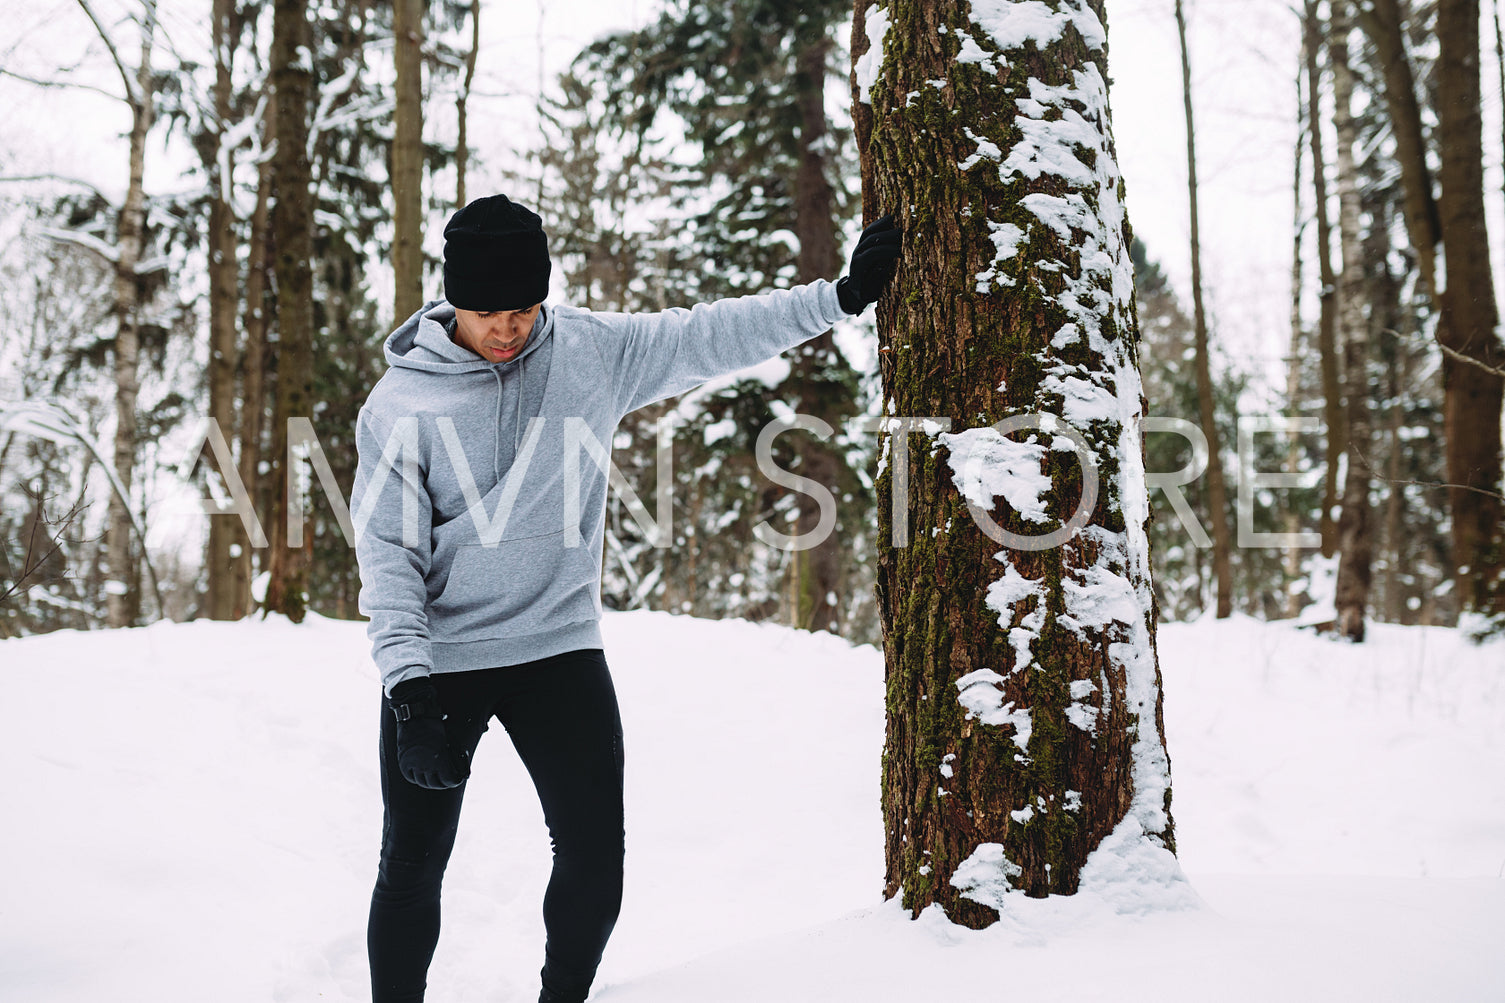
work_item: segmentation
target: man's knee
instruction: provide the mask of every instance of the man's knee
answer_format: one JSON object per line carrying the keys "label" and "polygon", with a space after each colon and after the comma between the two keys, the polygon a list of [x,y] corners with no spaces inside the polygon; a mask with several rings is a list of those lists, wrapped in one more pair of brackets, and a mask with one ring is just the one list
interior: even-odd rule
{"label": "man's knee", "polygon": [[446,844],[424,853],[407,853],[384,850],[380,859],[377,884],[377,893],[390,898],[420,898],[438,892],[448,860],[450,846]]}

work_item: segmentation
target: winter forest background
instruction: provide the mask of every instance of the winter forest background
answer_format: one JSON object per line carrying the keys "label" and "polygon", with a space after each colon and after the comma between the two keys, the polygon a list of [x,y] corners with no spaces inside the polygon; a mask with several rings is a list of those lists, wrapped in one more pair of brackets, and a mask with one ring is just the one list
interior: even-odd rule
{"label": "winter forest background", "polygon": [[[443,219],[467,198],[502,190],[538,207],[552,235],[557,298],[596,309],[650,310],[837,275],[861,220],[849,81],[852,9],[844,3],[482,6],[476,2],[308,4],[305,38],[278,38],[273,3],[66,2],[13,6],[11,39],[0,53],[0,407],[5,635],[197,617],[242,618],[261,607],[353,618],[359,577],[323,482],[304,466],[311,531],[298,549],[284,541],[287,417],[306,416],[344,500],[354,471],[353,415],[384,366],[379,345],[397,318],[435,295]],[[1499,463],[1463,494],[1484,559],[1458,562],[1447,443],[1445,369],[1498,386],[1499,340],[1447,357],[1437,284],[1491,282],[1490,245],[1478,243],[1465,266],[1441,252],[1450,138],[1439,122],[1438,4],[1176,4],[1108,3],[1115,73],[1114,114],[1131,220],[1147,414],[1203,427],[1216,461],[1184,488],[1205,546],[1153,489],[1152,558],[1162,619],[1239,609],[1257,617],[1336,620],[1357,637],[1363,620],[1451,624],[1466,609],[1498,611]],[[656,421],[673,421],[675,534],[672,548],[653,549],[618,501],[611,508],[602,598],[607,606],[765,619],[875,642],[876,439],[848,422],[882,410],[871,314],[777,363],[630,416],[614,445],[614,460],[641,499],[654,498]],[[763,520],[809,528],[819,516],[812,497],[768,482],[751,462],[757,429],[792,410],[825,418],[841,431],[828,442],[786,433],[775,448],[781,466],[829,484],[841,502],[831,544],[795,554],[764,546],[751,530]],[[1321,547],[1238,546],[1239,420],[1272,416],[1316,418],[1302,435],[1258,434],[1245,442],[1254,472],[1304,472],[1300,488],[1254,491],[1246,501],[1254,532],[1320,533]],[[1500,234],[1500,70],[1496,12],[1485,6],[1481,56],[1485,222]],[[214,417],[271,546],[253,547],[237,517],[204,518],[193,499],[227,496],[212,443],[193,454],[205,417]],[[1202,227],[1189,228],[1183,95],[1197,112]],[[1175,472],[1194,460],[1184,434],[1148,433],[1146,471]],[[1463,435],[1500,418],[1484,392],[1458,420]],[[277,80],[308,114],[279,117],[269,96]],[[1182,78],[1176,17],[1185,15],[1190,77]],[[1343,559],[1362,551],[1369,569],[1344,574]]]}

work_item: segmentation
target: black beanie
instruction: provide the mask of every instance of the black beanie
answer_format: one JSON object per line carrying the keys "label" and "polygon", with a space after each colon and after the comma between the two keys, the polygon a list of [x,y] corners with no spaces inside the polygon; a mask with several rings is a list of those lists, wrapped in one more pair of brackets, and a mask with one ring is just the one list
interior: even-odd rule
{"label": "black beanie", "polygon": [[500,194],[475,200],[455,213],[444,229],[444,296],[453,307],[479,312],[520,310],[542,302],[547,296],[551,266],[540,216]]}

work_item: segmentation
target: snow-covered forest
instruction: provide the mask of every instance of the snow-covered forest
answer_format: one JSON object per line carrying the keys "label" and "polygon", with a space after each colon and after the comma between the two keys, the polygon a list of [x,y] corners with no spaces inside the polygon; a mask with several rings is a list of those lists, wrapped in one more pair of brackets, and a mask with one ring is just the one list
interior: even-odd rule
{"label": "snow-covered forest", "polygon": [[[355,708],[375,699],[358,555],[357,416],[391,361],[390,333],[445,295],[446,220],[497,192],[539,213],[553,267],[545,307],[640,315],[858,276],[857,235],[885,216],[902,232],[901,254],[881,295],[791,350],[625,414],[594,461],[613,466],[607,504],[564,532],[596,541],[597,606],[644,702],[696,698],[709,713],[633,768],[646,796],[628,828],[666,826],[678,789],[734,810],[744,793],[801,818],[728,820],[741,834],[663,842],[654,861],[757,903],[666,948],[691,914],[722,908],[640,873],[639,960],[603,969],[600,999],[707,999],[745,966],[812,980],[811,999],[924,999],[921,970],[960,968],[934,999],[984,992],[988,960],[1043,946],[1040,971],[1106,950],[1121,963],[1081,969],[1089,999],[1142,960],[1113,936],[1195,945],[1152,955],[1169,968],[1203,952],[1253,972],[1259,961],[1185,917],[1215,905],[1303,961],[1266,972],[1229,998],[1330,998],[1355,969],[1361,934],[1304,944],[1286,928],[1310,908],[1392,943],[1357,876],[1474,882],[1408,885],[1408,905],[1467,931],[1391,960],[1386,990],[1408,999],[1448,970],[1450,999],[1505,993],[1505,972],[1473,954],[1477,932],[1505,930],[1496,878],[1505,850],[1498,730],[1505,648],[1505,352],[1498,307],[1505,252],[1505,34],[1496,0],[711,0],[502,4],[472,0],[23,0],[11,9],[0,57],[0,668],[21,691],[45,674],[42,729],[6,739],[36,817],[68,807],[11,849],[75,847],[89,869],[138,866],[144,888],[172,865],[141,842],[97,843],[77,805],[110,785],[76,759],[119,751],[104,709],[77,719],[94,737],[58,746],[44,733],[78,700],[130,709],[135,671],[174,717],[160,770],[224,731],[245,740],[211,754],[250,798],[275,798],[280,769],[305,776],[287,817],[316,828],[332,789],[362,818],[378,794]],[[250,937],[276,971],[233,958],[262,998],[355,997],[356,930],[334,890],[314,898],[344,938]],[[307,659],[318,697],[355,740],[312,735],[249,695],[257,658],[293,679]],[[0,975],[39,1000],[93,998],[88,975],[66,988],[41,926],[0,905],[28,957]],[[693,744],[736,740],[735,686],[759,692],[763,750],[711,770]],[[208,841],[272,869],[291,836],[253,814]],[[344,820],[295,865],[366,873],[358,826]],[[476,936],[442,970],[476,1000],[527,988],[459,973],[490,963]],[[411,547],[421,625],[449,584],[428,542]],[[173,799],[134,751],[111,798]],[[799,788],[825,756],[845,765],[831,815]],[[462,908],[476,925],[501,924],[502,872]],[[815,928],[851,976],[836,982],[792,931]],[[144,914],[159,922],[192,898],[175,876]],[[527,863],[514,910],[532,919],[545,870]],[[110,916],[131,908],[132,885],[107,877]],[[1228,876],[1257,874],[1291,894],[1284,904]],[[893,987],[860,981],[911,950]],[[712,682],[697,681],[693,651],[719,659]],[[294,907],[261,898],[248,923]],[[216,893],[231,879],[197,848]],[[718,951],[675,976],[647,974]]]}
{"label": "snow-covered forest", "polygon": [[[351,488],[353,414],[381,370],[380,340],[415,303],[438,296],[439,229],[463,199],[500,190],[537,205],[553,235],[556,298],[595,309],[653,309],[837,275],[844,247],[862,223],[852,108],[852,10],[842,5],[704,5],[597,12],[599,30],[562,7],[522,44],[555,54],[516,71],[475,4],[424,5],[416,109],[400,120],[392,6],[309,7],[304,91],[307,199],[275,197],[274,12],[272,4],[82,3],[22,5],[0,77],[15,140],[0,153],[4,438],[0,443],[7,595],[0,629],[11,634],[256,612],[269,580],[275,605],[355,616],[357,571],[321,479],[302,473],[311,528],[306,557],[278,561],[288,417],[306,417],[344,499]],[[1447,5],[1382,3],[1253,13],[1254,52],[1289,76],[1287,148],[1250,151],[1246,168],[1287,194],[1287,307],[1253,314],[1235,292],[1256,248],[1231,240],[1217,204],[1202,207],[1219,241],[1132,247],[1148,429],[1153,579],[1163,617],[1239,609],[1261,618],[1328,616],[1353,635],[1364,621],[1453,624],[1461,613],[1496,609],[1499,469],[1488,462],[1498,338],[1450,333],[1443,308],[1449,266],[1473,269],[1452,282],[1492,290],[1487,231],[1503,232],[1476,182],[1475,250],[1442,255],[1444,140],[1457,143],[1437,94],[1468,94],[1444,81],[1437,20]],[[772,619],[873,643],[881,636],[872,592],[877,516],[872,480],[879,443],[850,419],[883,412],[876,331],[861,320],[837,329],[814,356],[787,359],[633,416],[615,444],[614,461],[643,500],[654,497],[657,420],[673,422],[675,545],[655,550],[614,504],[602,596],[608,606]],[[814,525],[815,502],[750,468],[756,427],[792,411],[825,417],[837,430],[827,444],[796,431],[774,443],[780,464],[813,463],[839,500],[840,544],[801,553],[770,550],[751,531],[764,519]],[[1226,103],[1224,34],[1196,50],[1196,20],[1226,18],[1221,4],[1187,5],[1190,109],[1200,85]],[[1499,85],[1474,74],[1473,170],[1496,173]],[[1188,191],[1172,199],[1159,172],[1140,181],[1149,204],[1177,221],[1129,217],[1141,231],[1183,233]],[[1137,44],[1147,28],[1174,43],[1176,4],[1106,9]],[[1202,117],[1221,173],[1237,118],[1218,104]],[[224,462],[255,512],[196,518],[195,497],[232,503]],[[77,163],[80,140],[34,124],[48,110],[81,117],[89,163]],[[307,415],[290,415],[277,372],[292,352]],[[420,144],[418,184],[393,184],[408,142]],[[1488,10],[1477,38],[1481,73],[1498,66]],[[1450,436],[1445,374],[1469,384]],[[290,286],[299,270],[297,320],[298,338],[284,338]],[[1196,120],[1167,105],[1161,145],[1178,150],[1168,128]],[[1280,228],[1268,218],[1236,225],[1262,241]],[[276,240],[310,242],[297,259],[277,259]],[[399,191],[417,200],[398,234]],[[1220,296],[1202,295],[1201,274],[1219,275]],[[1176,67],[1157,64],[1165,86],[1182,89]],[[1257,478],[1299,473],[1295,487]],[[1131,210],[1139,178],[1124,177]],[[1455,533],[1459,505],[1473,529]]]}

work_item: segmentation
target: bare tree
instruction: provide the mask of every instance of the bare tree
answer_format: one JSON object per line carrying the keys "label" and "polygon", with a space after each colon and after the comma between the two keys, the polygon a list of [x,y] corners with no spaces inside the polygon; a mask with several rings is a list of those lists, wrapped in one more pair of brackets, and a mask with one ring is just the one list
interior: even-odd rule
{"label": "bare tree", "polygon": [[392,260],[395,281],[394,304],[394,324],[403,321],[423,304],[423,250],[423,166],[424,162],[422,88],[425,0],[393,0],[396,74],[396,105],[391,159],[394,206]]}
{"label": "bare tree", "polygon": [[455,157],[456,171],[456,207],[462,207],[467,204],[467,174],[470,154],[468,138],[468,102],[471,92],[477,63],[480,39],[479,19],[481,11],[481,0],[472,0],[470,8],[471,42],[464,58],[464,75],[456,99],[458,128]]}
{"label": "bare tree", "polygon": [[1231,536],[1227,515],[1227,496],[1221,459],[1222,451],[1217,425],[1209,358],[1210,350],[1202,286],[1197,173],[1190,62],[1182,0],[1175,0],[1175,14],[1180,44],[1187,155],[1190,216],[1190,246],[1195,342],[1195,362],[1200,419],[1203,433],[1207,439],[1210,461],[1207,471],[1214,549],[1213,567],[1216,586],[1216,616],[1225,619],[1232,613]]}
{"label": "bare tree", "polygon": [[308,140],[313,84],[307,0],[275,0],[270,71],[276,110],[276,149],[272,161],[271,234],[276,285],[277,389],[272,435],[273,507],[265,608],[301,622],[307,608],[306,582],[312,535],[305,534],[303,547],[288,546],[289,493],[299,489],[288,469],[288,420],[312,415],[313,398],[312,375],[313,313],[311,260],[313,208]]}
{"label": "bare tree", "polygon": [[1368,322],[1365,309],[1365,255],[1360,236],[1360,195],[1354,153],[1359,133],[1352,110],[1355,82],[1349,59],[1349,38],[1352,32],[1352,6],[1349,0],[1332,0],[1328,46],[1334,81],[1337,183],[1340,208],[1340,243],[1343,264],[1338,300],[1346,389],[1347,446],[1350,454],[1345,473],[1339,533],[1340,556],[1336,588],[1337,630],[1354,641],[1363,641],[1370,586],[1372,541],[1369,460],[1371,432],[1370,401],[1371,389],[1368,379]]}
{"label": "bare tree", "polygon": [[1505,508],[1502,504],[1501,414],[1505,398],[1505,353],[1497,329],[1499,320],[1491,268],[1483,189],[1479,0],[1438,0],[1437,137],[1441,163],[1439,208],[1446,273],[1437,337],[1444,352],[1445,422],[1450,504],[1453,520],[1454,566],[1463,609],[1505,614]]}
{"label": "bare tree", "polygon": [[157,25],[155,0],[141,0],[138,28],[138,51],[135,67],[129,69],[118,46],[88,0],[76,0],[103,43],[121,79],[124,100],[131,113],[126,196],[119,211],[115,243],[110,255],[114,268],[113,296],[117,327],[114,349],[115,412],[116,418],[112,468],[123,490],[110,498],[106,550],[110,573],[116,584],[108,588],[107,617],[110,627],[122,627],[133,623],[140,609],[139,578],[132,546],[129,501],[134,477],[138,435],[136,410],[139,391],[139,264],[142,256],[146,203],[144,180],[146,141],[153,124],[155,83],[151,63]]}
{"label": "bare tree", "polygon": [[[1378,62],[1384,67],[1385,98],[1405,190],[1406,227],[1426,287],[1440,309],[1434,336],[1444,355],[1444,431],[1450,511],[1453,519],[1452,562],[1459,601],[1464,609],[1505,612],[1505,528],[1502,524],[1500,415],[1505,396],[1505,350],[1496,331],[1498,312],[1494,294],[1483,200],[1479,0],[1440,0],[1437,5],[1436,142],[1441,194],[1434,194],[1420,107],[1404,35],[1408,11],[1401,0],[1376,0],[1360,22],[1376,46]],[[1444,246],[1444,275],[1436,275],[1436,246]]]}
{"label": "bare tree", "polygon": [[[233,0],[214,0],[211,12],[211,39],[215,76],[212,91],[212,141],[204,149],[210,200],[208,240],[209,322],[210,349],[208,367],[209,413],[227,437],[236,434],[236,373],[240,359],[239,334],[237,319],[239,300],[239,262],[232,188],[233,137],[229,133],[233,118],[232,62],[240,23]],[[207,612],[211,619],[228,620],[245,615],[244,594],[238,573],[239,555],[248,552],[250,542],[239,520],[212,517],[206,542]]]}
{"label": "bare tree", "polygon": [[1309,134],[1312,149],[1320,307],[1318,336],[1326,445],[1320,529],[1323,555],[1330,558],[1337,549],[1337,527],[1333,515],[1338,503],[1338,463],[1344,451],[1344,428],[1336,324],[1336,304],[1337,282],[1331,259],[1331,226],[1328,213],[1328,193],[1321,124],[1321,74],[1319,58],[1325,35],[1316,0],[1306,0],[1304,31],[1307,61]]}

